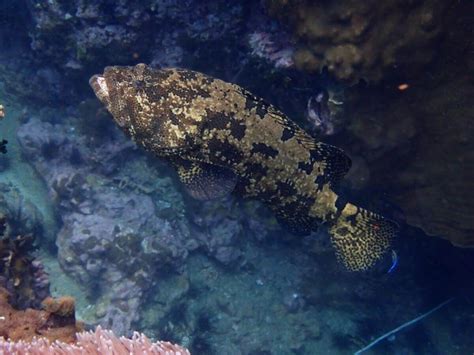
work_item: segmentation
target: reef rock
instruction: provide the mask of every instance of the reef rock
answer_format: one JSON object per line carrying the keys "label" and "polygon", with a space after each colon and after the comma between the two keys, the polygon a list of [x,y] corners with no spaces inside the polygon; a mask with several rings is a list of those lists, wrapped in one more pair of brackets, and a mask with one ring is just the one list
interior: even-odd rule
{"label": "reef rock", "polygon": [[294,55],[295,66],[300,69],[313,72],[326,68],[338,79],[350,82],[356,82],[360,79],[376,82],[395,69],[415,74],[424,64],[431,62],[435,52],[434,44],[439,36],[443,21],[444,10],[454,1],[419,0],[415,1],[398,0],[384,1],[371,0],[367,1],[348,0],[340,1],[320,1],[279,0],[265,2],[270,14],[288,25],[297,43],[297,49]]}
{"label": "reef rock", "polygon": [[10,293],[12,300],[12,305],[22,309],[29,307],[37,307],[43,299],[49,295],[49,280],[47,275],[40,260],[36,259],[33,255],[36,248],[34,244],[35,240],[33,234],[20,234],[21,228],[15,223],[12,225],[5,215],[0,210],[0,287],[5,289]]}
{"label": "reef rock", "polygon": [[[227,36],[235,36],[243,23],[241,19],[244,14],[243,7],[238,4],[227,6],[216,0],[203,2],[193,0],[179,1],[157,1],[139,2],[126,0],[104,4],[88,0],[78,0],[66,2],[56,1],[40,1],[26,0],[34,28],[31,32],[31,46],[37,55],[51,61],[68,72],[81,72],[89,66],[101,67],[111,63],[130,63],[139,59],[153,62],[158,65],[175,65],[179,63],[188,49],[196,48],[195,44],[202,42],[219,40]],[[57,35],[60,30],[61,36]]]}
{"label": "reef rock", "polygon": [[[348,110],[351,114],[351,122],[344,140],[347,148],[362,161],[359,165],[359,177],[363,175],[375,190],[385,192],[387,198],[400,206],[408,224],[422,228],[427,234],[444,237],[456,246],[474,247],[474,200],[471,195],[474,190],[474,112],[471,101],[474,94],[474,82],[472,78],[472,63],[470,57],[465,55],[473,50],[472,43],[464,41],[470,32],[472,17],[458,15],[462,13],[472,14],[472,3],[465,3],[463,8],[449,14],[455,19],[446,40],[438,47],[439,58],[432,68],[427,68],[427,75],[421,80],[408,81],[406,90],[400,91],[398,87],[353,88],[348,96]],[[352,179],[357,180],[355,174]]]}
{"label": "reef rock", "polygon": [[[72,125],[50,123],[33,118],[19,129],[18,136],[23,149],[49,187],[51,195],[57,206],[63,224],[57,238],[58,258],[64,270],[85,285],[100,288],[99,298],[108,305],[106,312],[102,312],[99,322],[113,329],[119,334],[129,333],[143,293],[158,279],[157,273],[169,267],[179,268],[187,255],[187,243],[189,232],[182,221],[183,215],[183,206],[178,194],[172,187],[171,178],[158,178],[152,175],[153,170],[147,169],[142,158],[133,151],[133,147],[126,143],[121,146],[117,144],[118,137],[111,134],[98,145],[94,145],[91,138],[83,135]],[[121,165],[125,155],[129,164]],[[152,195],[160,197],[153,200]],[[101,288],[102,283],[108,287]]]}
{"label": "reef rock", "polygon": [[[100,124],[100,112],[96,116],[92,107],[83,107],[83,112],[87,117],[65,119],[60,123],[47,114],[49,121],[33,117],[18,129],[18,138],[25,154],[45,181],[63,224],[57,236],[58,258],[63,269],[87,288],[99,292],[93,296],[97,299],[96,319],[89,320],[112,329],[118,334],[127,334],[133,329],[132,325],[139,315],[138,311],[148,292],[163,278],[158,275],[171,271],[180,271],[189,253],[199,248],[224,265],[238,266],[243,259],[240,235],[247,234],[262,239],[278,229],[274,220],[269,218],[259,220],[255,215],[264,216],[269,215],[254,204],[241,205],[232,197],[203,204],[182,196],[174,182],[172,170],[156,160],[152,163],[114,127],[111,119]],[[268,221],[275,228],[267,228]],[[229,208],[221,208],[224,202]]]}

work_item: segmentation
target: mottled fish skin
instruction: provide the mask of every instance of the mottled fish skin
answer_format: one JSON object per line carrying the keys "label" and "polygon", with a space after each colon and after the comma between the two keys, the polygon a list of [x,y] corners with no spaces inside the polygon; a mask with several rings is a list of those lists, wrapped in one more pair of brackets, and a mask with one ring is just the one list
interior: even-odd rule
{"label": "mottled fish skin", "polygon": [[[331,185],[342,177],[350,167],[350,161],[340,149],[322,143],[314,142],[313,138],[278,110],[239,86],[193,71],[175,68],[158,70],[152,69],[143,64],[133,67],[106,67],[103,76],[95,76],[89,81],[99,99],[105,104],[119,125],[138,143],[158,156],[169,159],[176,157],[193,162],[201,162],[230,169],[240,178],[236,190],[244,196],[256,198],[270,205],[280,219],[289,224],[297,227],[295,231],[305,235],[322,223],[334,224],[344,211],[349,211],[357,216],[358,208],[345,202],[332,190]],[[358,266],[352,269],[364,269]]]}

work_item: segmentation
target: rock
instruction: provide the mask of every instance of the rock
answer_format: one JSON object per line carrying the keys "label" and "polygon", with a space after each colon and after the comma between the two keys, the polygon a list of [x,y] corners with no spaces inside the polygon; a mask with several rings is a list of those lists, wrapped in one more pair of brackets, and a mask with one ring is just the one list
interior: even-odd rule
{"label": "rock", "polygon": [[361,79],[375,83],[396,70],[414,76],[418,74],[418,70],[426,64],[431,62],[436,52],[436,42],[444,25],[444,14],[451,1],[441,1],[427,0],[412,2],[401,0],[394,0],[381,2],[374,0],[362,2],[351,0],[332,2],[292,1],[280,0],[265,2],[270,14],[288,26],[296,42],[296,50],[293,58],[296,68],[310,72],[318,72],[326,68],[338,79],[351,83],[356,83]]}
{"label": "rock", "polygon": [[[351,123],[341,144],[354,156],[355,170],[349,177],[358,187],[361,177],[370,179],[365,185],[374,191],[383,191],[385,199],[391,201],[400,207],[408,224],[421,228],[426,234],[445,238],[456,246],[470,247],[474,246],[474,201],[471,194],[474,189],[474,127],[471,122],[474,114],[469,98],[474,94],[474,83],[467,74],[470,60],[461,53],[456,41],[464,36],[465,27],[460,20],[458,27],[453,27],[448,37],[441,44],[442,52],[450,55],[441,56],[433,70],[436,75],[427,76],[422,80],[413,80],[406,91],[399,91],[396,86],[392,87],[363,89],[359,87],[350,90],[348,110],[351,114]],[[368,172],[361,172],[360,161],[364,161]],[[450,16],[459,17],[454,11]]]}

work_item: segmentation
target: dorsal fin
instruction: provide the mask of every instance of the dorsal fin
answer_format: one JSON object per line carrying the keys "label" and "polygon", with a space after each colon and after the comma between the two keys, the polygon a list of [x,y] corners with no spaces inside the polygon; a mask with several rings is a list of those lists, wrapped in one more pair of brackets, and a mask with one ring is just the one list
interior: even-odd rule
{"label": "dorsal fin", "polygon": [[287,119],[285,115],[270,105],[267,110],[272,113],[272,117],[280,124],[284,126],[286,130],[292,132],[292,133],[299,143],[306,147],[310,152],[312,161],[320,161],[324,169],[324,174],[322,177],[322,183],[328,183],[332,186],[336,185],[347,173],[352,165],[351,160],[342,149],[325,143],[316,141],[312,136],[307,133],[293,121]]}
{"label": "dorsal fin", "polygon": [[320,142],[314,144],[313,148],[311,150],[311,155],[315,154],[320,157],[322,163],[324,168],[324,182],[329,183],[333,187],[339,183],[347,173],[350,168],[352,163],[350,158],[345,154],[343,150],[334,146],[330,145]]}
{"label": "dorsal fin", "polygon": [[324,169],[324,174],[320,177],[323,184],[328,183],[332,186],[336,185],[345,175],[349,170],[351,166],[351,159],[346,155],[342,149],[317,141],[283,113],[270,104],[269,104],[262,99],[255,96],[246,90],[238,88],[246,97],[251,102],[253,106],[257,108],[256,113],[260,115],[270,114],[276,123],[282,125],[287,133],[304,146],[311,152],[311,159],[314,161],[319,161],[322,165]]}

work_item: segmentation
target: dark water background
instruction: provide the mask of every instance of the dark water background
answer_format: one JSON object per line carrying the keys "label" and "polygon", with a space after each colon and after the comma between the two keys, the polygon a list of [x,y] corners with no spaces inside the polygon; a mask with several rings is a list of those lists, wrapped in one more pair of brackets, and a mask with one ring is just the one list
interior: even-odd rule
{"label": "dark water background", "polygon": [[[49,275],[49,290],[54,296],[70,294],[77,298],[77,316],[91,326],[100,324],[124,336],[138,329],[154,339],[170,340],[187,346],[193,354],[351,354],[385,333],[452,299],[448,305],[367,350],[371,354],[471,354],[474,350],[473,250],[452,245],[474,246],[474,89],[473,4],[468,1],[414,1],[322,2],[314,6],[308,1],[165,1],[23,0],[0,2],[0,102],[6,115],[0,123],[0,138],[8,139],[8,153],[0,156],[0,213],[7,217],[15,234],[33,235],[35,244],[19,250],[41,262]],[[171,168],[134,146],[116,127],[88,87],[88,79],[108,65],[132,65],[142,62],[158,67],[176,66],[196,70],[240,85],[273,104],[322,141],[344,148],[354,165],[338,191],[349,200],[396,220],[402,227],[394,246],[398,256],[398,268],[387,274],[387,264],[365,273],[349,273],[338,264],[324,230],[300,239],[282,229],[265,206],[233,196],[204,203],[192,200],[183,190]],[[18,289],[5,276],[9,271],[3,264],[1,282],[14,294],[19,307],[34,306],[45,293],[45,284],[30,277]],[[333,134],[317,128],[307,117],[308,100],[322,90],[328,90]],[[33,273],[27,264],[22,272]]]}

